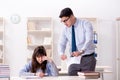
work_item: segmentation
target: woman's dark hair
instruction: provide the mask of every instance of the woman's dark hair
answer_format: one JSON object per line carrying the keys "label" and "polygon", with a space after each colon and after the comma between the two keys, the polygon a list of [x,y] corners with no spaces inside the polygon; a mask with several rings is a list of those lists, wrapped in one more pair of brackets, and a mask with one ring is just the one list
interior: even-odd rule
{"label": "woman's dark hair", "polygon": [[40,46],[36,47],[33,53],[32,58],[32,65],[31,72],[35,73],[39,67],[40,69],[41,67],[41,70],[45,73],[46,66],[47,62],[46,60],[40,64],[37,62],[36,57],[43,56],[47,56],[45,48],[43,46]]}
{"label": "woman's dark hair", "polygon": [[73,15],[73,13],[71,9],[67,7],[68,8],[63,8],[65,9],[61,10],[60,16],[59,14],[59,18],[66,17],[71,17],[69,16]]}

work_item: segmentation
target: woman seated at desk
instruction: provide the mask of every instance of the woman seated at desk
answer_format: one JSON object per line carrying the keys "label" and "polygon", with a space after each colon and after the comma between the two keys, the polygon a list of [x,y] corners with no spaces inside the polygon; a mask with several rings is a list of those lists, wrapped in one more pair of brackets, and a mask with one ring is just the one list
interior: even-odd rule
{"label": "woman seated at desk", "polygon": [[21,76],[36,76],[43,77],[47,75],[48,76],[57,76],[58,74],[58,70],[56,66],[53,61],[49,58],[47,56],[45,48],[43,46],[40,46],[36,47],[32,56],[32,60],[23,67],[23,70],[22,68],[19,74]]}

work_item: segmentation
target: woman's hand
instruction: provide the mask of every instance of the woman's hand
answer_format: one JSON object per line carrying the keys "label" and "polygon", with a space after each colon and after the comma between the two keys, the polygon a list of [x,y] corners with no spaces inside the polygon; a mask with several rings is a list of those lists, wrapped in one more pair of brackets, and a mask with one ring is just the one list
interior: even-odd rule
{"label": "woman's hand", "polygon": [[37,74],[36,72],[36,76],[43,77],[46,75],[42,72],[38,72]]}
{"label": "woman's hand", "polygon": [[52,59],[46,56],[43,56],[43,60],[45,61],[46,60],[50,62],[52,62]]}

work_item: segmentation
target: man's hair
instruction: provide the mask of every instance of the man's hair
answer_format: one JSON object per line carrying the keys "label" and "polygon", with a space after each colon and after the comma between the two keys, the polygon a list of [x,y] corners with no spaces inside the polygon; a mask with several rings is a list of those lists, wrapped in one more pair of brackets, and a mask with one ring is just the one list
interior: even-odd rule
{"label": "man's hair", "polygon": [[62,9],[60,14],[59,17],[59,18],[66,17],[71,17],[69,16],[73,15],[73,13],[71,9],[67,7],[67,8]]}

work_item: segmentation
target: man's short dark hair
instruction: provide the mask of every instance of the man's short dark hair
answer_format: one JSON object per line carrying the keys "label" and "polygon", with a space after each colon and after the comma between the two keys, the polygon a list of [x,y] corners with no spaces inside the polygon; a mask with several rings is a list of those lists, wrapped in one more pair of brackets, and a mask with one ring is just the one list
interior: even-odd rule
{"label": "man's short dark hair", "polygon": [[68,8],[63,8],[65,9],[61,10],[60,16],[59,14],[59,18],[66,17],[71,17],[69,16],[73,15],[73,13],[71,9],[67,7]]}

